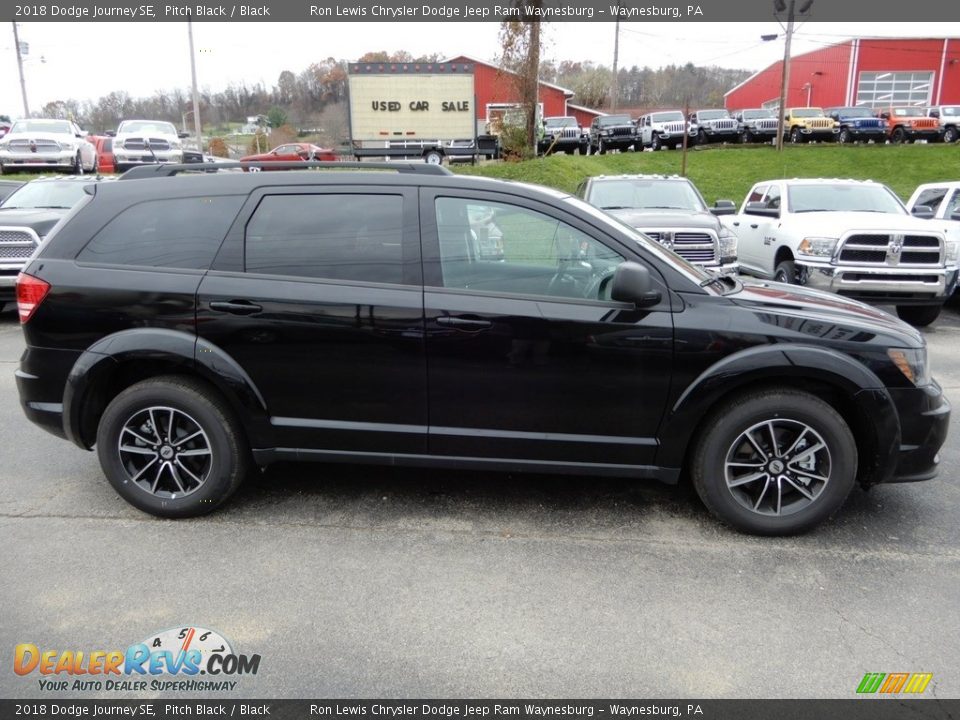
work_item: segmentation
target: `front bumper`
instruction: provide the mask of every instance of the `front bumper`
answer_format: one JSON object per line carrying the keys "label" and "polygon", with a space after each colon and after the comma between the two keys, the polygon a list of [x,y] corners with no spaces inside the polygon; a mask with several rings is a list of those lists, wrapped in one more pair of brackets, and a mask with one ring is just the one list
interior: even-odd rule
{"label": "front bumper", "polygon": [[76,150],[62,150],[54,152],[14,152],[4,149],[0,154],[0,164],[7,166],[44,167],[65,168],[72,168],[75,162]]}
{"label": "front bumper", "polygon": [[834,293],[866,302],[877,304],[918,305],[942,302],[952,294],[957,284],[957,268],[906,269],[890,267],[837,266],[799,259],[795,263],[801,271],[801,283],[808,287]]}
{"label": "front bumper", "polygon": [[141,150],[120,150],[114,149],[114,163],[117,165],[137,165],[161,163],[182,163],[183,154],[181,150],[160,151],[156,151],[152,154]]}
{"label": "front bumper", "polygon": [[942,136],[942,132],[939,128],[935,129],[923,129],[903,128],[905,135],[908,140],[926,140],[931,142],[939,140]]}
{"label": "front bumper", "polygon": [[939,473],[939,452],[945,441],[948,433],[951,406],[936,381],[920,388],[889,389],[900,419],[901,429],[901,440],[894,470],[883,482],[911,482],[932,479]]}

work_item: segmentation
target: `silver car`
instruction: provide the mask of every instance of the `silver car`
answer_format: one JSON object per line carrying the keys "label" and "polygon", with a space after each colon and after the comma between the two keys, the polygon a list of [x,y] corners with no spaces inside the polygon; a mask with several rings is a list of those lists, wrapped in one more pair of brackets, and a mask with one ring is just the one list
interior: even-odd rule
{"label": "silver car", "polygon": [[67,120],[43,119],[25,119],[15,121],[8,133],[0,141],[0,174],[28,169],[51,169],[68,170],[78,174],[89,172],[95,173],[98,169],[98,157],[95,147],[85,139],[85,135],[74,122]]}

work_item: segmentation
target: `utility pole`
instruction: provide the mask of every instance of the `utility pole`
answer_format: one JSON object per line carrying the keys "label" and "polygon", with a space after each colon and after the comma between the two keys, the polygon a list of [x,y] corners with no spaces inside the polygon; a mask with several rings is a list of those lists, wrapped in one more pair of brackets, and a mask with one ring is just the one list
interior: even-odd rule
{"label": "utility pole", "polygon": [[789,0],[787,20],[783,66],[781,76],[781,86],[779,102],[779,116],[777,142],[777,150],[782,151],[784,146],[785,116],[790,69],[791,46],[795,17],[795,0]]}
{"label": "utility pole", "polygon": [[23,62],[18,32],[17,23],[13,21],[13,31],[16,50],[16,54],[19,72],[19,77],[22,95],[22,100],[24,113],[24,117],[28,118],[30,114],[25,83],[25,79],[23,66]]}
{"label": "utility pole", "polygon": [[192,28],[192,16],[188,15],[188,30],[192,83],[192,91],[194,126],[196,136],[198,149],[201,154],[203,153],[202,136],[202,129],[199,108],[199,97],[197,83],[195,56]]}
{"label": "utility pole", "polygon": [[[617,110],[619,89],[618,80],[618,61],[619,39],[619,19],[617,19],[615,25],[615,40],[614,47],[613,64],[612,68],[613,74],[611,86],[611,110]],[[619,10],[619,0],[617,6]]]}

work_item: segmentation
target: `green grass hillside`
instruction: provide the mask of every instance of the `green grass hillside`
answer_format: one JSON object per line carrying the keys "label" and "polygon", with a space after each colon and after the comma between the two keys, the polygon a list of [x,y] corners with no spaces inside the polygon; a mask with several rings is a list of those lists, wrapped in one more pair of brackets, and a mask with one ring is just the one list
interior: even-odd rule
{"label": "green grass hillside", "polygon": [[[767,146],[746,147],[720,146],[692,150],[688,153],[687,174],[711,205],[717,199],[730,199],[739,204],[753,183],[763,180],[787,177],[813,177],[869,179],[886,184],[906,201],[919,183],[944,180],[960,180],[960,145],[889,145],[843,146],[831,145],[787,146],[782,154]],[[639,153],[630,152],[597,156],[574,156],[558,155],[517,163],[490,163],[479,166],[454,166],[454,172],[542,184],[572,193],[586,176],[643,173],[680,174],[682,152],[670,150]]]}

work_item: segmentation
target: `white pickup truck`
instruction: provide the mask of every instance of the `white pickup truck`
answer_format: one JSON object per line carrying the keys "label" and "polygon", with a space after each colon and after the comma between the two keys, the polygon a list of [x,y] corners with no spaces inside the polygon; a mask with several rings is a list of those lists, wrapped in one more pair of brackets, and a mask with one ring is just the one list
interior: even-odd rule
{"label": "white pickup truck", "polygon": [[738,257],[741,271],[757,276],[828,291],[873,304],[895,304],[899,317],[917,327],[932,323],[957,285],[957,260],[960,243],[947,239],[944,229],[911,214],[891,190],[880,184],[868,181],[815,179],[780,180],[758,182],[748,193],[738,213],[720,219],[738,235]]}

